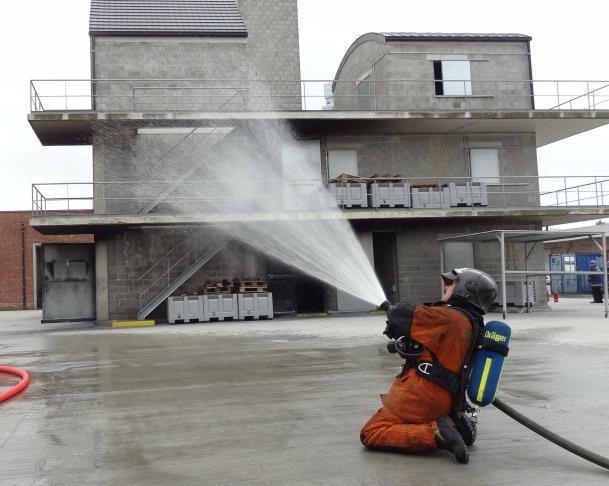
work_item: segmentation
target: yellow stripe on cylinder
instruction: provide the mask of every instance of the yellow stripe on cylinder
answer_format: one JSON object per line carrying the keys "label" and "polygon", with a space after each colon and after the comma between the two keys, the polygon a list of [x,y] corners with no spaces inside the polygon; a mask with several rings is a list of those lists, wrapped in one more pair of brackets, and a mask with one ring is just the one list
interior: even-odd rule
{"label": "yellow stripe on cylinder", "polygon": [[493,359],[489,357],[490,358],[486,358],[485,363],[477,396],[477,401],[481,402],[483,398],[486,385],[488,377],[491,367]]}

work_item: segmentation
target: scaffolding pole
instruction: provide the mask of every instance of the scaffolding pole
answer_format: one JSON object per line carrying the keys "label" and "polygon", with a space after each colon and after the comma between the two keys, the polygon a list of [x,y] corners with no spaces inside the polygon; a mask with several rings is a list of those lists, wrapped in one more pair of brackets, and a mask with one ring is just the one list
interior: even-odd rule
{"label": "scaffolding pole", "polygon": [[606,241],[607,233],[600,233],[602,245],[597,242],[592,236],[589,236],[590,240],[598,247],[602,254],[603,261],[601,263],[600,268],[603,269],[604,267],[603,274],[604,302],[605,319],[609,316],[608,287],[608,276],[609,268],[607,268],[607,264],[609,263],[609,259],[607,255],[607,246]]}
{"label": "scaffolding pole", "polygon": [[[507,315],[507,303],[506,268],[505,245],[505,234],[502,230],[500,233],[500,244],[501,262],[502,284],[502,303],[503,319],[506,319]],[[528,287],[526,290],[528,295]]]}

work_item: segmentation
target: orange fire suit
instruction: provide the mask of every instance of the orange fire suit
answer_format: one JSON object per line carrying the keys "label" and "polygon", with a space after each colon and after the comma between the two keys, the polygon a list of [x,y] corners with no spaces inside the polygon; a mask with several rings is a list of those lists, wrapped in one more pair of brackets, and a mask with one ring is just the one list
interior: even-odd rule
{"label": "orange fire suit", "polygon": [[[360,436],[362,442],[368,449],[389,450],[410,453],[419,453],[437,449],[435,434],[437,430],[436,419],[449,415],[452,409],[452,395],[439,385],[418,374],[414,366],[403,371],[394,381],[388,393],[380,396],[383,406],[363,427]],[[429,307],[411,304],[404,304],[411,307],[409,322],[403,335],[423,345],[425,350],[419,361],[431,361],[430,350],[441,365],[449,371],[455,373],[459,371],[466,357],[471,340],[472,326],[465,314],[444,304]]]}

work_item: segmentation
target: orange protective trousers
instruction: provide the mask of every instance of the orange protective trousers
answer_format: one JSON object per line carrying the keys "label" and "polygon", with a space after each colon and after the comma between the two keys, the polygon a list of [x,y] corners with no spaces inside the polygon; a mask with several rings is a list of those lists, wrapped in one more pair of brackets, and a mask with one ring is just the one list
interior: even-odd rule
{"label": "orange protective trousers", "polygon": [[[452,407],[452,398],[449,392],[438,385],[417,374],[415,368],[410,368],[395,379],[388,393],[381,396],[383,407],[376,412],[361,429],[360,438],[363,444],[369,449],[414,453],[430,452],[437,449],[436,441],[437,419],[450,414]],[[461,312],[444,305],[430,307],[418,306],[414,309],[409,338],[423,345],[426,350],[419,361],[430,361],[432,352],[440,363],[451,372],[458,372],[465,358],[471,340],[471,323]]]}

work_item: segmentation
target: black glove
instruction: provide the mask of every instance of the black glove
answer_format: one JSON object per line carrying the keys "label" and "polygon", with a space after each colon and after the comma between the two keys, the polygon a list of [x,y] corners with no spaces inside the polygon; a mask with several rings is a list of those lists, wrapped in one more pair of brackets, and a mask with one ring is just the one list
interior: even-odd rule
{"label": "black glove", "polygon": [[408,302],[389,307],[387,311],[387,324],[383,334],[387,336],[391,339],[397,339],[403,336],[410,338],[410,330],[416,305]]}
{"label": "black glove", "polygon": [[383,331],[383,335],[385,335],[390,339],[397,339],[393,336],[395,336],[395,332],[396,330],[394,325],[388,320],[387,319],[385,330]]}

